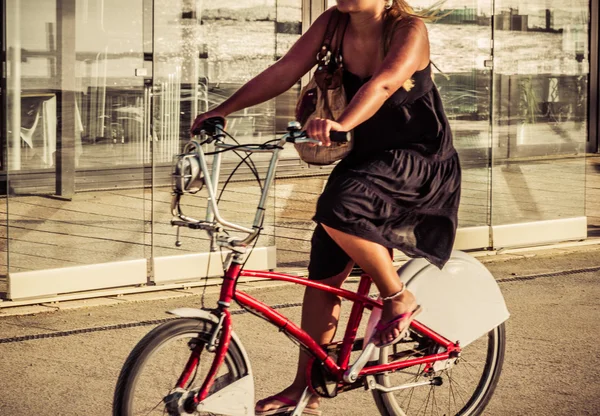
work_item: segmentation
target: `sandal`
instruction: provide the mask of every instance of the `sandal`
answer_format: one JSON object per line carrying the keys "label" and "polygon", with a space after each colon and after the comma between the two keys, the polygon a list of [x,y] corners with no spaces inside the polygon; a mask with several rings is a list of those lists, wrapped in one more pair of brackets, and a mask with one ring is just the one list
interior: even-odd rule
{"label": "sandal", "polygon": [[[258,401],[257,405],[258,404],[268,401],[276,400],[282,402],[284,406],[274,409],[263,411],[255,411],[255,416],[267,416],[289,414],[293,413],[298,403],[297,401],[293,400],[281,395],[277,394]],[[303,414],[314,416],[321,416],[322,412],[320,410],[309,408],[308,407],[303,410]]]}
{"label": "sandal", "polygon": [[[407,335],[410,324],[414,319],[415,316],[421,312],[421,307],[418,305],[413,311],[400,314],[396,316],[390,321],[384,323],[380,320],[375,327],[376,332],[374,332],[371,338],[372,341],[376,347],[381,348],[392,345],[398,342]],[[399,335],[391,341],[381,344],[377,344],[375,341],[380,339],[380,333],[387,330],[391,327],[394,326],[405,319],[405,324],[398,327]],[[382,302],[391,301],[404,293],[406,289],[406,286],[403,282],[401,290],[387,297],[382,298]]]}
{"label": "sandal", "polygon": [[376,331],[372,337],[377,340],[380,334],[385,331],[402,321],[405,322],[398,328],[399,332],[399,335],[391,341],[381,344],[374,343],[379,348],[381,348],[392,345],[398,342],[407,335],[410,324],[414,319],[422,310],[421,306],[417,304],[417,307],[413,311],[400,314],[390,321],[386,323],[379,322],[375,327]]}

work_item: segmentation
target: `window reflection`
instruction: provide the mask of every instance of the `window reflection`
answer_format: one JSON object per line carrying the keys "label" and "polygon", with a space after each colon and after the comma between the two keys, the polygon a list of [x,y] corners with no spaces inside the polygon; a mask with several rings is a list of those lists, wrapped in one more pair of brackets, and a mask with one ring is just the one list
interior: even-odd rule
{"label": "window reflection", "polygon": [[[496,225],[584,216],[585,164],[583,157],[585,150],[587,123],[588,41],[589,3],[578,0],[566,3],[554,2],[518,1],[496,1],[497,13],[494,37],[495,55],[493,172],[492,223]],[[563,196],[568,193],[568,200]]]}

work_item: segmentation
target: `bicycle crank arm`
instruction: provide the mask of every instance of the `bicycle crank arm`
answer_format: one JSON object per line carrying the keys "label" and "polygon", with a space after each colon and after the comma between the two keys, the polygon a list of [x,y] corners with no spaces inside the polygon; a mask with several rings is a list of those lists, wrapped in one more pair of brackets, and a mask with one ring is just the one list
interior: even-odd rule
{"label": "bicycle crank arm", "polygon": [[345,372],[343,376],[343,380],[347,383],[352,383],[356,381],[360,372],[366,365],[370,361],[374,351],[377,348],[373,342],[369,342],[363,350],[361,354],[354,364],[347,370]]}
{"label": "bicycle crank arm", "polygon": [[303,412],[307,405],[311,397],[311,393],[308,387],[306,387],[302,395],[298,401],[298,403],[291,416],[302,416]]}
{"label": "bicycle crank arm", "polygon": [[442,386],[443,382],[441,377],[435,377],[430,380],[420,382],[405,384],[399,386],[391,387],[386,387],[381,385],[376,382],[373,376],[367,376],[368,389],[378,390],[383,392],[388,393],[404,389],[413,388],[423,386]]}

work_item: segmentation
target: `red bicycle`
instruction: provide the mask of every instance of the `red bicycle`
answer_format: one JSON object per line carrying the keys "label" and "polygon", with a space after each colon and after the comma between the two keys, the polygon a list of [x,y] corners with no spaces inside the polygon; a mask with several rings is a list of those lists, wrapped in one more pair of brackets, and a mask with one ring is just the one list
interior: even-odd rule
{"label": "red bicycle", "polygon": [[[312,393],[329,399],[354,388],[370,389],[381,415],[479,415],[491,399],[500,376],[505,352],[505,321],[509,315],[503,297],[493,277],[481,263],[465,253],[455,251],[442,271],[422,259],[411,260],[398,270],[398,275],[419,300],[423,310],[402,341],[392,346],[377,349],[369,338],[380,315],[382,303],[370,297],[371,278],[363,273],[356,292],[332,287],[314,281],[281,273],[243,270],[244,261],[261,230],[269,188],[273,181],[280,151],[286,143],[317,142],[305,136],[297,123],[291,122],[287,134],[277,140],[255,145],[233,145],[224,143],[223,119],[206,120],[200,141],[191,140],[177,160],[174,174],[173,225],[206,231],[217,245],[229,250],[224,266],[225,273],[217,306],[213,310],[184,308],[169,312],[180,317],[156,327],[137,344],[123,366],[116,386],[113,407],[113,415],[254,415],[254,385],[251,365],[242,343],[233,331],[230,307],[232,300],[270,322],[306,349],[313,357],[306,371],[307,388],[291,415],[301,415]],[[236,288],[237,279],[243,276],[278,280],[318,288],[350,301],[353,305],[343,340],[320,346],[300,328],[280,313]],[[273,153],[252,228],[230,223],[220,216],[216,198],[221,154],[229,150]],[[180,206],[181,195],[198,192],[204,184],[207,188],[209,203],[205,220],[198,220],[185,215]],[[359,337],[358,329],[365,310],[371,311],[365,337]],[[214,143],[212,169],[209,170],[203,145]],[[346,134],[334,132],[332,140],[346,140]],[[232,237],[227,231],[242,232],[246,237]],[[352,351],[360,351],[356,360],[351,363]]]}

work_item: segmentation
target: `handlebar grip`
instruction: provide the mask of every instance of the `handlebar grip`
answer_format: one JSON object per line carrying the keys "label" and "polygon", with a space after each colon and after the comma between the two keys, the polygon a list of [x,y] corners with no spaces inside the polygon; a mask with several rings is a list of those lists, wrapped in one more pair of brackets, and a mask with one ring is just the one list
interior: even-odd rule
{"label": "handlebar grip", "polygon": [[346,143],[350,141],[349,132],[331,131],[329,133],[331,142],[340,143]]}
{"label": "handlebar grip", "polygon": [[217,133],[216,129],[218,125],[221,130],[225,124],[224,118],[216,116],[218,117],[212,117],[205,120],[202,123],[198,128],[192,130],[192,134],[197,135],[203,130],[207,132],[207,134],[211,135],[215,135]]}

